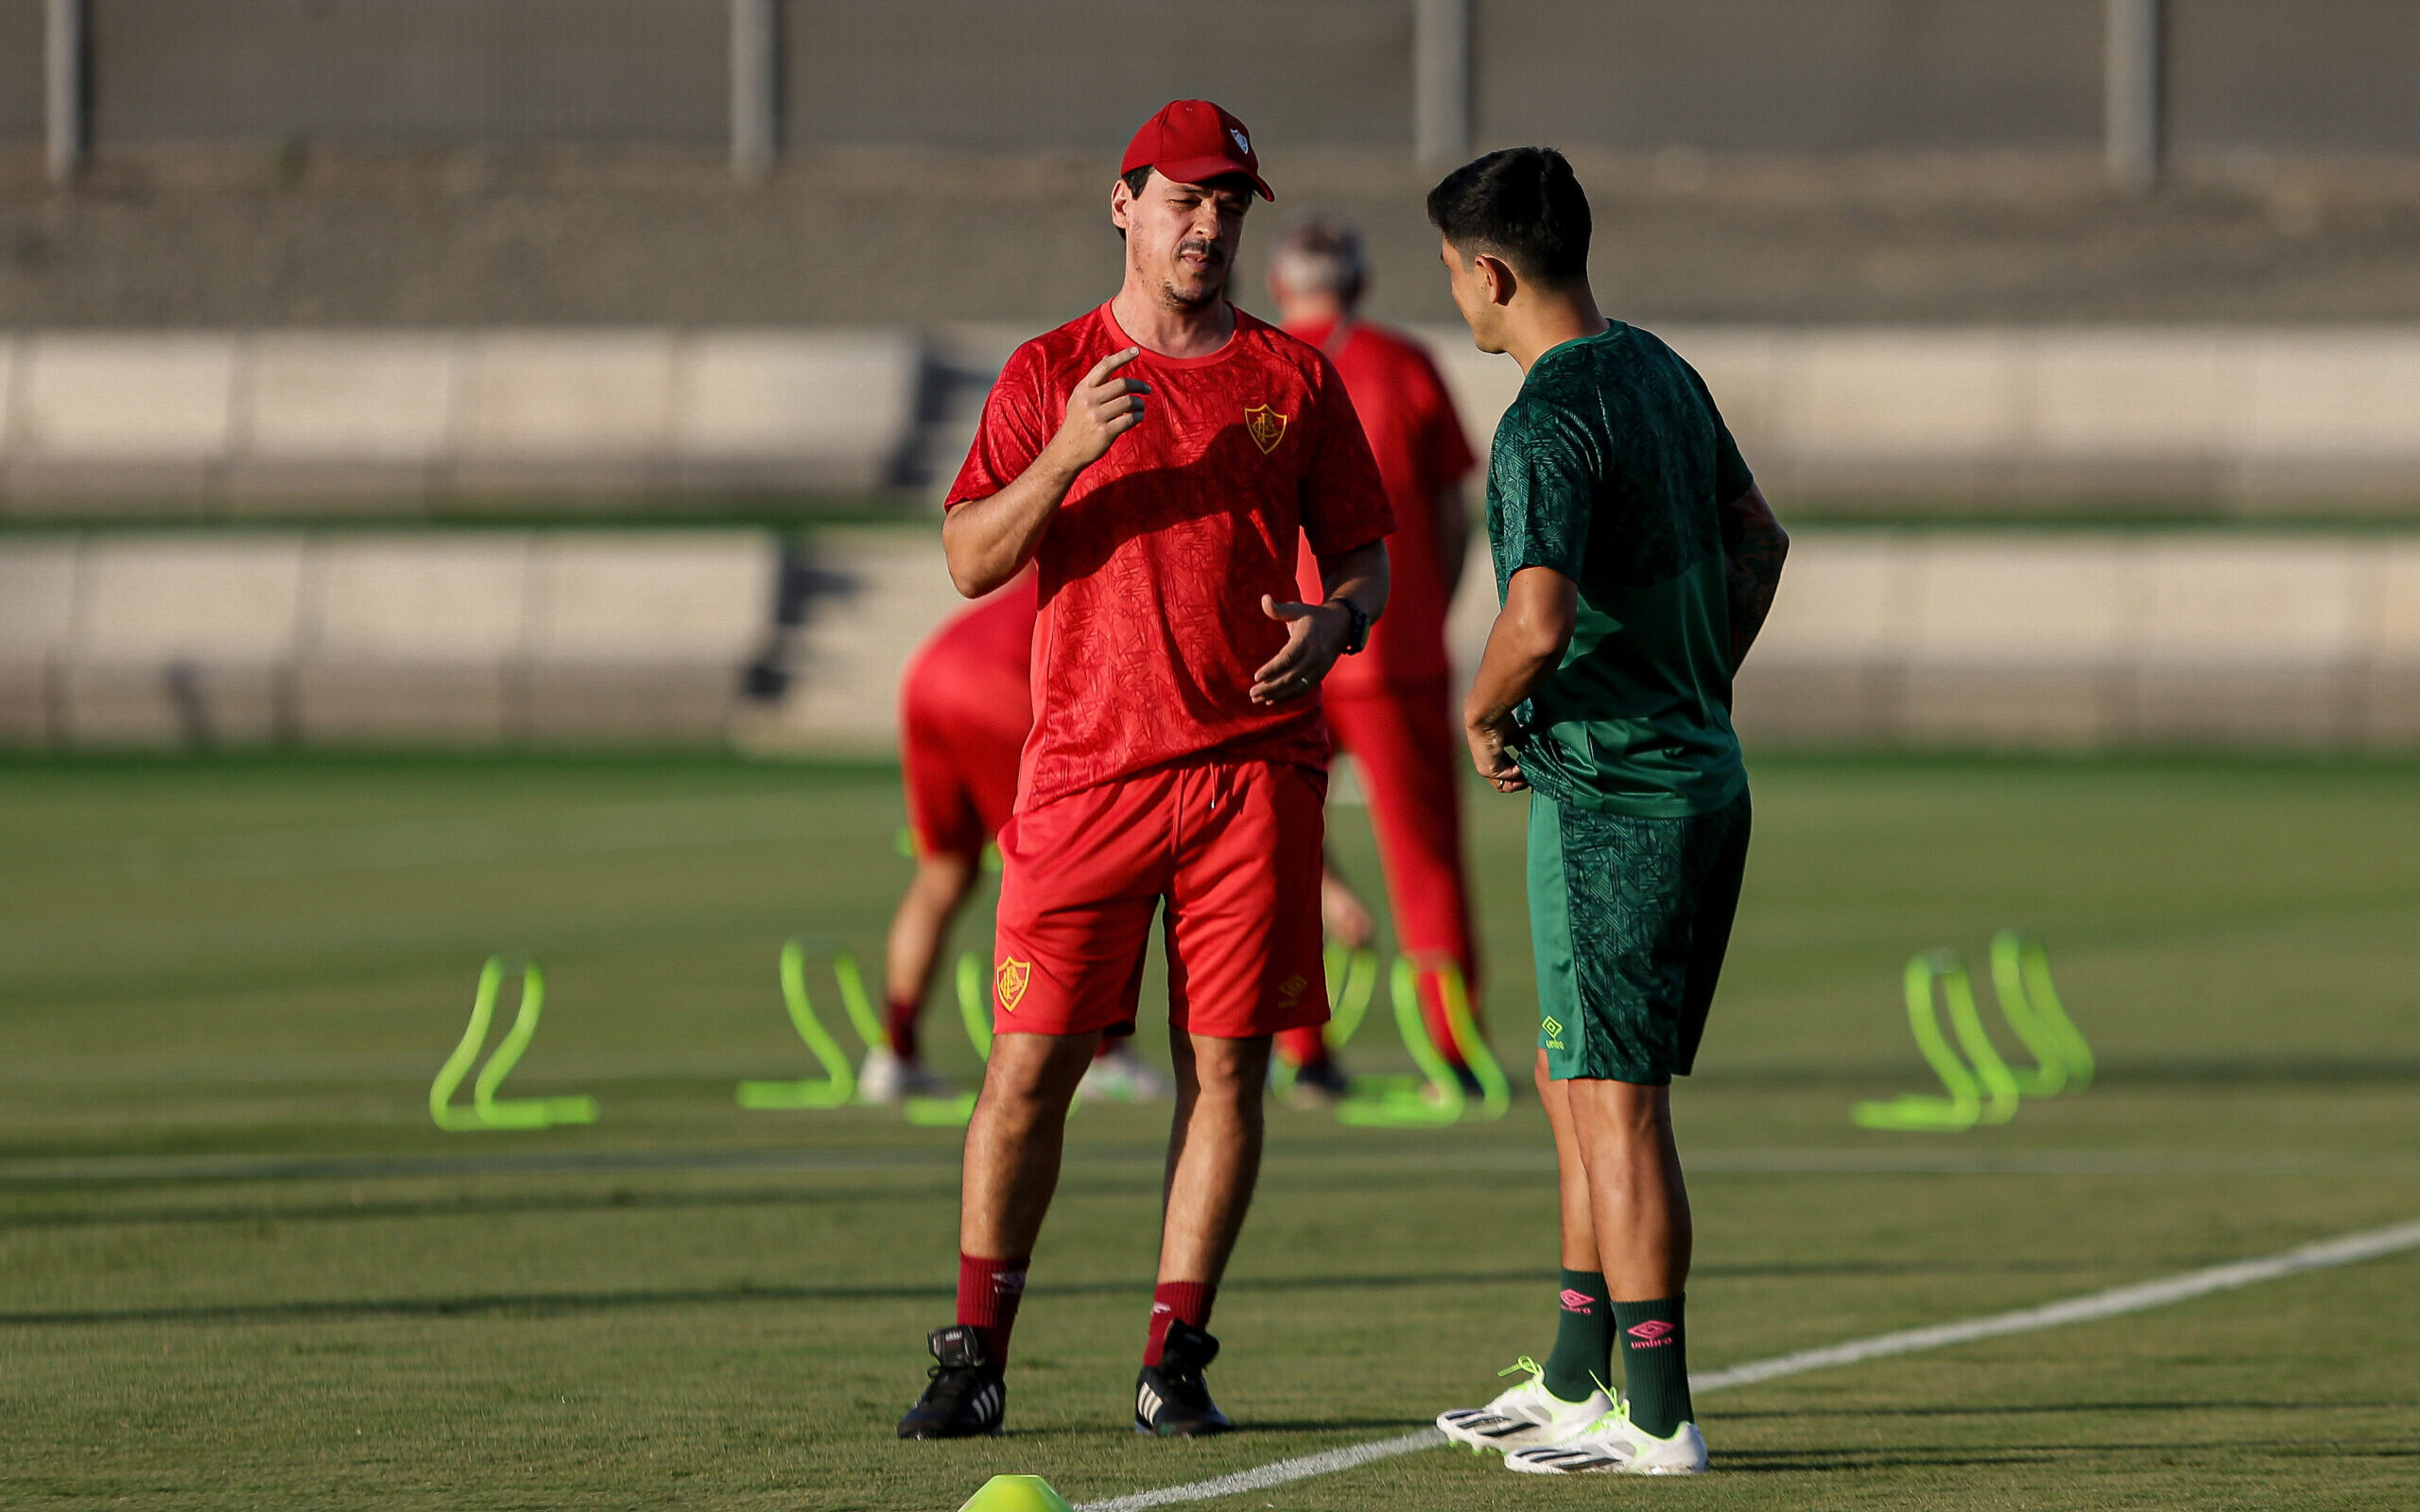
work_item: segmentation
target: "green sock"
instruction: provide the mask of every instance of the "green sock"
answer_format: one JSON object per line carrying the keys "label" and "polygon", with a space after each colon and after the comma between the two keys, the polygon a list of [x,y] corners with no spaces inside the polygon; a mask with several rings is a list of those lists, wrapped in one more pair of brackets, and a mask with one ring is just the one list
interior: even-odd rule
{"label": "green sock", "polygon": [[1694,1420],[1686,1370],[1683,1296],[1613,1304],[1614,1318],[1619,1332],[1631,1420],[1647,1433],[1668,1438],[1682,1422]]}
{"label": "green sock", "polygon": [[1555,1345],[1544,1366],[1544,1382],[1549,1391],[1564,1401],[1580,1402],[1598,1389],[1599,1380],[1610,1382],[1614,1315],[1603,1274],[1567,1269],[1561,1270],[1560,1314]]}

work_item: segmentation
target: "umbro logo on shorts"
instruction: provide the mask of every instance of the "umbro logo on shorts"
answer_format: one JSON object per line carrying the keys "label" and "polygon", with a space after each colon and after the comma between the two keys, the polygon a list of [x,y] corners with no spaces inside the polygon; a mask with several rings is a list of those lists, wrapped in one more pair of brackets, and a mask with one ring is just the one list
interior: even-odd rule
{"label": "umbro logo on shorts", "polygon": [[1549,1016],[1543,1020],[1542,1027],[1549,1037],[1559,1038],[1563,1032],[1564,1026],[1555,1019]]}

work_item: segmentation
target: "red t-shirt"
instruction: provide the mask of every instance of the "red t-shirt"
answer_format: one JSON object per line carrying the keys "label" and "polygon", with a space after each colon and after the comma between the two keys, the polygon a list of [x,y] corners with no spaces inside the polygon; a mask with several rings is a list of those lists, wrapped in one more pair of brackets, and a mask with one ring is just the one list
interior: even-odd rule
{"label": "red t-shirt", "polygon": [[1014,766],[1031,722],[1029,665],[1038,602],[1034,575],[1028,571],[978,603],[945,621],[912,655],[901,680],[903,721],[946,738],[961,765],[997,765],[1004,769]]}
{"label": "red t-shirt", "polygon": [[[1077,479],[1038,548],[1040,610],[1031,676],[1036,724],[1023,752],[1019,811],[1076,790],[1201,753],[1323,766],[1330,746],[1315,696],[1260,707],[1248,699],[1253,673],[1286,644],[1287,626],[1261,613],[1260,596],[1293,597],[1296,541],[1305,534],[1320,551],[1338,554],[1380,541],[1394,528],[1383,485],[1342,383],[1325,356],[1241,310],[1228,344],[1206,357],[1177,360],[1146,351],[1120,371],[1151,385],[1144,419]],[[1024,472],[1061,426],[1071,391],[1099,359],[1132,345],[1105,305],[1016,349],[991,392],[977,437],[947,499],[950,507],[996,493]]]}
{"label": "red t-shirt", "polygon": [[[1441,490],[1462,481],[1476,464],[1450,398],[1430,358],[1417,343],[1367,322],[1353,322],[1338,342],[1333,321],[1289,328],[1290,332],[1331,355],[1360,417],[1398,524],[1389,542],[1392,585],[1387,607],[1361,655],[1340,660],[1324,685],[1339,693],[1374,693],[1389,687],[1443,681],[1451,673],[1443,631],[1454,587],[1443,579],[1435,502]],[[1300,590],[1310,602],[1321,598],[1321,579],[1311,546],[1306,541],[1299,563]]]}

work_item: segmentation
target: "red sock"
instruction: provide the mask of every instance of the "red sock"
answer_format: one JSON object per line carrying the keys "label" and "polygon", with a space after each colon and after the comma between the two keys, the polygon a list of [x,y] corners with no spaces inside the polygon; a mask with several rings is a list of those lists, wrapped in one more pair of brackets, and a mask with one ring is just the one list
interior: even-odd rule
{"label": "red sock", "polygon": [[1180,1281],[1156,1284],[1142,1364],[1152,1367],[1161,1364],[1167,1334],[1173,1322],[1182,1321],[1197,1329],[1206,1328],[1217,1291],[1216,1283]]}
{"label": "red sock", "polygon": [[995,1366],[1006,1365],[1010,1338],[1026,1283],[1029,1258],[988,1259],[960,1253],[956,1322],[975,1329]]}
{"label": "red sock", "polygon": [[886,1001],[884,1024],[891,1054],[903,1060],[918,1059],[917,1022],[919,1005],[916,1002],[891,998]]}

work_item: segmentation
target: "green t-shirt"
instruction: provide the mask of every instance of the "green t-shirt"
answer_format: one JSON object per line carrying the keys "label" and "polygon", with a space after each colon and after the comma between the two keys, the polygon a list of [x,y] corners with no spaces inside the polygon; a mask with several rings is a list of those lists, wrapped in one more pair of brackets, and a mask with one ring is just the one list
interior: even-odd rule
{"label": "green t-shirt", "polygon": [[1737,798],[1746,779],[1731,720],[1731,641],[1719,508],[1745,493],[1754,481],[1701,378],[1651,333],[1615,321],[1600,335],[1562,343],[1538,358],[1494,436],[1488,484],[1488,514],[1500,603],[1514,572],[1543,565],[1579,583],[1577,628],[1561,663],[1518,713],[1524,728],[1513,751],[1533,788],[1564,804],[1644,817],[1677,817],[1717,811]]}

